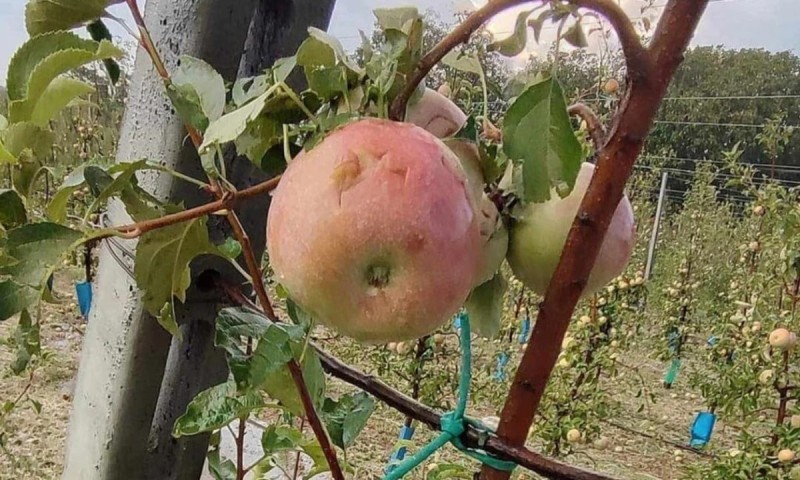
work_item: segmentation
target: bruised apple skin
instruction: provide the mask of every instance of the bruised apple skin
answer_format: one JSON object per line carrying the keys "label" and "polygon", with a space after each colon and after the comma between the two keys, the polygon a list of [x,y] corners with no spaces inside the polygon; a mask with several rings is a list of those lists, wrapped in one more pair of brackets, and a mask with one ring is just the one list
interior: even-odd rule
{"label": "bruised apple skin", "polygon": [[268,218],[267,245],[270,261],[278,279],[294,300],[322,323],[347,336],[368,344],[406,341],[430,334],[454,315],[468,296],[479,267],[481,240],[475,202],[469,192],[466,177],[455,155],[436,137],[414,125],[370,118],[348,124],[331,133],[311,150],[303,152],[291,161],[273,197]]}
{"label": "bruised apple skin", "polygon": [[[526,206],[516,222],[510,228],[509,252],[507,258],[514,274],[529,288],[539,294],[544,294],[555,270],[572,224],[596,167],[590,163],[583,163],[573,190],[567,197],[562,199],[555,193],[551,193],[551,199],[543,203],[531,203]],[[632,206],[625,195],[616,209],[594,266],[582,295],[586,296],[597,291],[622,272],[630,259],[635,241],[635,226]]]}

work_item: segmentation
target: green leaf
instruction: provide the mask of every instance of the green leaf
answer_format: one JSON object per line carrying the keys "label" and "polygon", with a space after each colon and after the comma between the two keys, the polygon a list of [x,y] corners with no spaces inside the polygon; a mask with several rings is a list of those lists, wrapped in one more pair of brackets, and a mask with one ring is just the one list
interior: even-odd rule
{"label": "green leaf", "polygon": [[492,279],[476,287],[470,294],[465,303],[465,307],[469,316],[474,333],[485,338],[491,339],[498,333],[502,322],[503,300],[508,286],[507,282],[501,273],[497,273]]}
{"label": "green leaf", "polygon": [[264,156],[269,149],[282,141],[283,130],[280,124],[271,118],[262,115],[247,125],[243,133],[234,139],[234,143],[237,151],[240,155],[244,155],[252,162],[258,166],[260,166]]}
{"label": "green leaf", "polygon": [[[580,144],[573,131],[567,111],[566,103],[560,84],[553,78],[548,78],[529,87],[513,103],[506,114],[503,126],[504,150],[509,158],[522,163],[523,201],[543,202],[549,199],[551,186],[559,188],[559,194],[566,196],[573,187],[581,164],[582,151]],[[565,183],[567,188],[561,188]]]}
{"label": "green leaf", "polygon": [[53,80],[41,95],[32,112],[30,118],[31,122],[45,128],[53,117],[77,98],[86,95],[95,91],[94,87],[82,81],[65,77],[60,77]]}
{"label": "green leaf", "polygon": [[[336,38],[323,30],[313,27],[309,27],[308,30],[310,37],[329,46],[334,53],[337,61],[342,63],[347,69],[356,74],[361,74],[363,72],[360,66],[351,59],[349,57],[340,41]],[[289,62],[281,67],[285,70],[292,63]],[[298,65],[300,63],[296,60]]]}
{"label": "green leaf", "polygon": [[209,472],[215,480],[236,480],[237,476],[237,466],[230,460],[226,459],[223,461],[220,457],[220,450],[216,448],[210,451],[207,456],[208,462]]}
{"label": "green leaf", "polygon": [[458,52],[455,50],[451,50],[442,60],[443,64],[460,71],[477,74],[483,77],[484,71],[479,59],[475,54],[466,54],[463,52]]}
{"label": "green leaf", "polygon": [[84,173],[85,165],[81,165],[70,173],[55,194],[52,199],[46,210],[47,217],[52,221],[58,223],[63,223],[66,218],[67,208],[70,197],[74,192],[82,187],[85,183]]}
{"label": "green leaf", "polygon": [[23,310],[20,315],[19,321],[15,333],[15,342],[17,346],[17,353],[15,358],[11,365],[11,369],[13,373],[18,375],[25,370],[34,356],[39,355],[41,351],[40,332],[40,327],[38,322],[33,322],[28,310]]}
{"label": "green leaf", "polygon": [[[305,415],[303,405],[294,382],[287,366],[272,373],[265,378],[262,389],[272,398],[278,401],[294,415],[301,416]],[[313,403],[318,408],[322,402],[325,389],[325,377],[319,357],[313,349],[309,348],[305,353],[305,356],[301,365],[304,379]],[[299,359],[300,347],[295,350],[295,356]]]}
{"label": "green leaf", "polygon": [[221,255],[232,260],[234,260],[240,256],[242,252],[242,247],[240,243],[234,238],[228,237],[223,244],[218,246],[218,249]]}
{"label": "green leaf", "polygon": [[21,225],[27,222],[27,215],[24,201],[16,191],[7,189],[0,189],[0,225],[7,228],[13,228]]}
{"label": "green leaf", "polygon": [[40,292],[36,289],[26,285],[22,285],[11,280],[0,281],[0,321],[4,321],[36,303],[40,297]]}
{"label": "green leaf", "polygon": [[216,247],[210,242],[206,225],[207,219],[202,217],[148,232],[141,237],[137,246],[134,275],[140,289],[144,291],[143,300],[145,308],[153,315],[158,315],[165,303],[170,302],[173,296],[181,301],[185,302],[185,294],[191,282],[190,262],[199,255],[218,253]]}
{"label": "green leaf", "polygon": [[[95,211],[105,202],[110,198],[119,194],[127,190],[130,192],[136,183],[134,176],[137,171],[149,168],[146,159],[133,162],[124,162],[116,164],[109,168],[109,172],[114,173],[120,172],[116,177],[108,177],[114,179],[109,182],[105,181],[101,189],[97,183],[91,184],[95,198],[87,209],[87,214]],[[93,174],[101,172],[105,174],[100,168],[96,167],[86,168],[87,181],[91,179]]]}
{"label": "green leaf", "polygon": [[94,61],[112,58],[120,58],[123,52],[107,41],[98,42],[90,41],[93,48],[89,50],[82,48],[72,48],[55,51],[38,62],[30,73],[25,90],[25,97],[14,100],[9,104],[9,119],[12,123],[30,120],[42,96],[53,80],[60,75]]}
{"label": "green leaf", "polygon": [[25,21],[28,33],[32,36],[43,33],[60,30],[67,30],[79,26],[102,16],[107,4],[107,0],[29,0],[25,13]]}
{"label": "green leaf", "polygon": [[534,37],[536,42],[538,43],[540,39],[541,32],[544,26],[544,22],[553,16],[552,10],[546,8],[537,18],[528,20],[528,26],[532,28],[534,32]]}
{"label": "green leaf", "polygon": [[414,24],[422,19],[416,7],[400,7],[396,8],[379,8],[372,10],[380,29],[384,31],[391,30],[398,30],[406,35],[410,35],[414,29]]}
{"label": "green leaf", "polygon": [[17,158],[8,151],[2,141],[0,141],[0,165],[8,164],[13,165],[17,163]]}
{"label": "green leaf", "polygon": [[273,92],[267,91],[242,107],[232,111],[224,115],[210,124],[205,132],[204,140],[199,150],[202,152],[217,144],[221,145],[235,140],[246,131],[251,122],[255,121],[262,112]]}
{"label": "green leaf", "polygon": [[582,48],[588,46],[588,42],[584,32],[582,26],[579,21],[571,26],[563,35],[564,40],[565,40],[570,44],[575,47]]}
{"label": "green leaf", "polygon": [[9,231],[5,247],[7,255],[17,260],[16,264],[0,268],[0,273],[12,276],[14,281],[20,284],[41,288],[44,284],[50,272],[79,240],[83,237],[82,233],[59,224],[44,222],[24,225]]}
{"label": "green leaf", "polygon": [[159,314],[156,318],[159,324],[168,332],[179,340],[183,340],[182,332],[175,318],[174,306],[172,302],[169,302],[164,305]]}
{"label": "green leaf", "polygon": [[176,420],[172,433],[175,438],[213,431],[224,427],[235,420],[246,417],[254,411],[262,409],[266,406],[262,398],[257,392],[249,391],[238,393],[234,382],[230,381],[210,388],[199,393],[189,404],[184,414]]}
{"label": "green leaf", "polygon": [[207,128],[209,122],[217,119],[222,116],[225,107],[226,93],[224,81],[222,77],[210,64],[200,59],[185,55],[180,57],[180,65],[172,74],[172,85],[168,88],[167,92],[176,108],[184,120],[202,132]]}
{"label": "green leaf", "polygon": [[250,101],[265,93],[271,85],[269,77],[265,74],[252,77],[239,78],[235,81],[231,91],[232,99],[237,108],[241,107]]}
{"label": "green leaf", "polygon": [[520,54],[524,50],[527,43],[527,30],[528,26],[527,19],[534,10],[527,10],[520,13],[516,19],[514,31],[510,36],[504,39],[493,42],[487,46],[488,51],[496,51],[502,55],[508,57],[513,57]]}
{"label": "green leaf", "polygon": [[349,448],[366,425],[375,408],[375,400],[363,391],[353,395],[345,395],[336,400],[326,398],[320,413],[326,425],[329,434],[334,444],[343,449]]}
{"label": "green leaf", "polygon": [[24,152],[37,158],[42,158],[49,154],[53,144],[53,134],[34,123],[25,122],[11,124],[5,132],[5,139],[4,144],[9,154],[18,159]]}
{"label": "green leaf", "polygon": [[286,307],[287,313],[294,324],[299,325],[306,331],[308,330],[313,323],[313,318],[290,298],[287,298],[286,303]]}
{"label": "green leaf", "polygon": [[28,40],[16,51],[9,64],[6,84],[9,101],[21,100],[27,95],[29,79],[36,66],[46,58],[60,51],[76,49],[94,52],[97,48],[97,42],[82,38],[72,32],[53,32],[32,37]]}
{"label": "green leaf", "polygon": [[278,425],[272,424],[266,427],[262,433],[261,442],[262,448],[265,456],[271,456],[282,452],[297,450],[304,441],[303,434],[295,428],[287,425]]}

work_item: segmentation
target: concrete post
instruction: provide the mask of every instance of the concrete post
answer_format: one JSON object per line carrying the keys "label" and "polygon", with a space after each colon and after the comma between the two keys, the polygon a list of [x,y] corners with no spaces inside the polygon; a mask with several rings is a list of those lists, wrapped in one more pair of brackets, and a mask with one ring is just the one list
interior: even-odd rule
{"label": "concrete post", "polygon": [[[222,354],[213,347],[213,324],[220,299],[192,288],[177,313],[185,341],[173,340],[142,308],[136,286],[105,245],[101,250],[94,307],[85,338],[69,430],[64,475],[65,480],[168,479],[198,479],[207,447],[207,435],[176,440],[169,435],[176,418],[183,413],[187,404],[199,391],[224,381],[227,372]],[[326,29],[335,0],[282,2],[263,0],[148,0],[145,19],[169,69],[174,68],[180,53],[200,57],[212,64],[228,80],[258,73],[279,57],[292,54],[304,37],[308,24]],[[145,53],[139,52],[122,130],[118,161],[147,157],[197,177],[204,175],[192,146],[185,141],[185,131],[169,103]],[[158,196],[192,206],[209,200],[195,188],[160,175],[141,175],[140,183]],[[267,197],[244,205],[237,211],[258,255],[264,250]],[[229,158],[229,179],[241,189],[264,179],[246,158]],[[191,266],[194,277],[211,268],[233,281],[240,281],[235,269],[215,258],[200,259]],[[223,218],[209,219],[210,237],[218,243],[231,234]],[[130,221],[120,203],[109,206],[108,216],[114,225]],[[129,242],[126,247],[134,249],[136,244]]]}

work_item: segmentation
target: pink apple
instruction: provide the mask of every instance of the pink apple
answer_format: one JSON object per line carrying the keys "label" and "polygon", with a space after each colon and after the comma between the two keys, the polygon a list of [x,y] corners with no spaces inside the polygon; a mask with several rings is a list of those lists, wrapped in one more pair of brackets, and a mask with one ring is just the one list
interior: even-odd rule
{"label": "pink apple", "polygon": [[[543,203],[530,203],[525,206],[518,218],[510,228],[510,244],[507,258],[514,273],[527,287],[540,294],[544,294],[555,270],[572,224],[593,174],[595,166],[584,162],[578,175],[573,191],[566,197],[561,199],[556,192],[551,192],[551,199]],[[631,256],[635,240],[635,228],[633,210],[626,195],[618,205],[583,293],[584,296],[594,293],[623,272]]]}
{"label": "pink apple", "polygon": [[410,340],[431,333],[452,317],[462,305],[473,286],[480,264],[481,240],[476,203],[470,192],[466,177],[455,155],[436,137],[414,125],[370,118],[348,124],[331,133],[311,150],[303,152],[290,163],[274,195],[268,216],[267,243],[270,262],[278,280],[294,300],[322,323],[364,343],[384,343]]}

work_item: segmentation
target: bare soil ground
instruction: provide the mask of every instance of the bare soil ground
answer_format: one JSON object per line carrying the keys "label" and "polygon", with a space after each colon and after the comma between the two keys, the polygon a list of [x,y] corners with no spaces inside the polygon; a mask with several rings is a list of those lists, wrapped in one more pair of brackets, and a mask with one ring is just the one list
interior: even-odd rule
{"label": "bare soil ground", "polygon": [[[623,404],[623,413],[604,427],[604,434],[613,440],[609,450],[599,451],[589,446],[580,449],[564,461],[605,472],[625,480],[679,479],[689,463],[707,461],[695,453],[681,451],[673,444],[684,445],[688,442],[690,426],[696,412],[703,408],[701,397],[687,389],[684,377],[669,391],[661,387],[664,365],[647,357],[643,352],[627,353],[624,363],[636,370],[636,374],[624,374],[611,381]],[[72,383],[78,365],[84,322],[72,300],[68,298],[62,306],[48,306],[43,316],[42,343],[48,353],[36,368],[30,388],[31,396],[42,405],[40,415],[28,404],[22,405],[11,413],[7,419],[6,451],[0,451],[0,480],[59,479],[62,466],[66,430],[70,407]],[[380,404],[368,427],[348,454],[349,464],[359,466],[358,479],[379,478],[397,437],[403,418],[396,412]],[[26,387],[30,378],[4,374],[0,379],[0,403],[16,398]],[[642,378],[658,400],[639,413],[640,400],[634,398],[642,383]],[[718,425],[713,444],[727,448],[734,432],[722,425]],[[437,462],[462,459],[453,449],[447,448],[431,461]],[[0,339],[13,335],[17,320],[13,319],[0,325]],[[14,356],[7,346],[0,345],[0,365],[5,369]],[[471,405],[471,412],[476,416],[490,414],[495,409],[488,405]],[[57,278],[61,292],[70,292],[71,278]],[[421,443],[431,436],[421,428],[414,440]],[[424,469],[419,469],[408,478],[424,480]],[[519,478],[536,478],[528,473]],[[343,385],[335,385],[335,389],[345,389]]]}

